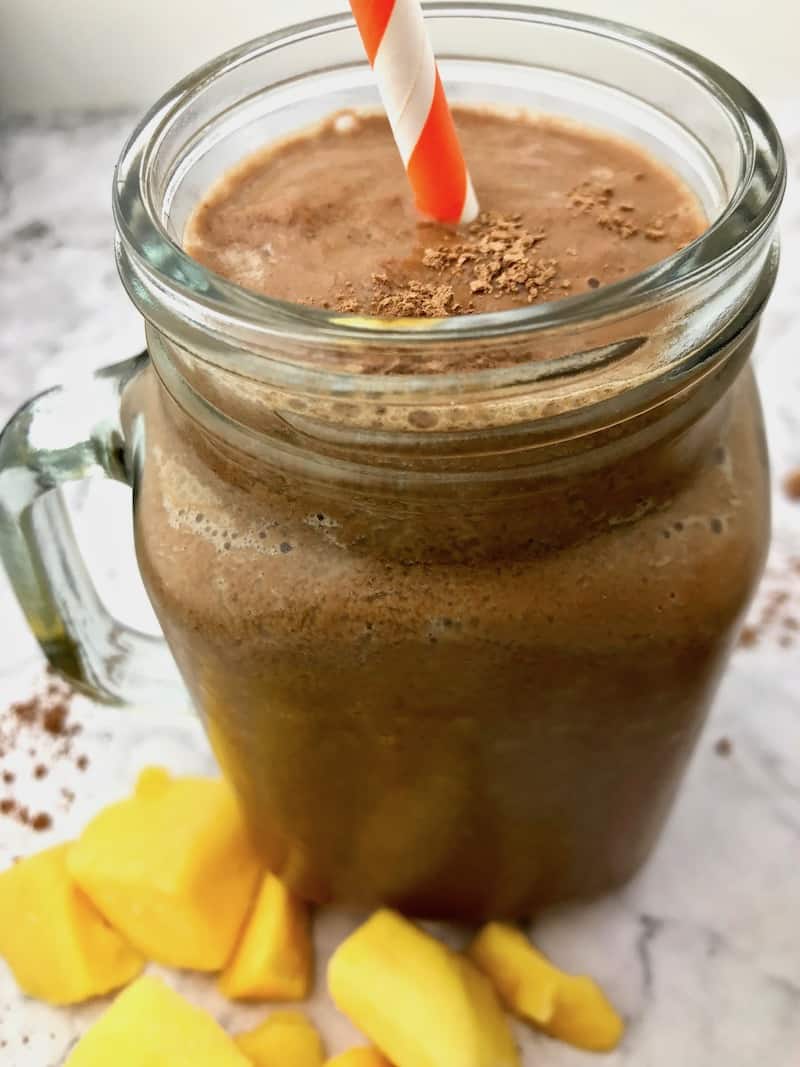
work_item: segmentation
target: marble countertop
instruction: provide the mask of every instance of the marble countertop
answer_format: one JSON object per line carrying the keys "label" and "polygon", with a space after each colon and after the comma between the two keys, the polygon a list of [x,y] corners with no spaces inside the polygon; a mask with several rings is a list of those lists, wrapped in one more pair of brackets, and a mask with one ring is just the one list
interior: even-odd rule
{"label": "marble countertop", "polygon": [[[780,486],[788,471],[800,467],[800,175],[800,106],[777,102],[773,108],[789,149],[792,178],[783,216],[784,265],[759,338],[758,366],[773,460],[774,537],[768,572],[752,614],[761,635],[752,646],[738,648],[667,830],[647,869],[624,891],[593,904],[541,916],[532,927],[537,942],[567,968],[589,972],[601,982],[629,1022],[624,1045],[606,1058],[582,1053],[523,1031],[525,1067],[630,1067],[797,1067],[800,1063],[800,638],[783,621],[800,615],[800,567],[791,579],[791,560],[800,558],[800,503],[790,501]],[[7,120],[0,128],[0,423],[33,392],[135,353],[143,347],[142,325],[117,280],[112,251],[110,169],[136,116],[119,113],[43,120]],[[16,774],[15,794],[34,810],[53,812],[53,829],[39,834],[0,815],[0,863],[74,834],[99,805],[129,790],[139,767],[156,760],[179,772],[209,770],[214,765],[198,725],[178,709],[159,715],[120,712],[78,700],[74,714],[84,727],[75,743],[90,762],[85,772],[71,759],[56,760],[48,777],[37,780],[32,769],[50,742],[12,753],[1,765]],[[70,495],[80,533],[90,538],[90,560],[104,598],[120,616],[147,628],[153,621],[130,561],[129,503],[123,487],[104,485],[97,493],[79,485]],[[23,999],[0,962],[0,1063],[16,1067],[57,1067],[79,1034],[105,1005],[60,1012]],[[42,673],[41,659],[0,571],[0,708],[29,694]],[[254,1022],[265,1010],[236,1008],[218,997],[211,981],[183,974],[169,979],[234,1029]],[[308,1010],[324,1030],[331,1053],[347,1046],[355,1036],[334,1010],[320,980]],[[351,924],[353,918],[329,912],[316,925],[320,961]],[[91,539],[91,515],[103,508],[103,537]],[[464,932],[442,929],[456,943]]]}

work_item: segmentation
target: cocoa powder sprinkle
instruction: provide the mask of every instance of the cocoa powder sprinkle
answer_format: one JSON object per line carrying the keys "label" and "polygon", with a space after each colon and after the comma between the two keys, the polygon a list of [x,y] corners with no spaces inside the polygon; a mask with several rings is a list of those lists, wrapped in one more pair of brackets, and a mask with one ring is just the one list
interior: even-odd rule
{"label": "cocoa powder sprinkle", "polygon": [[624,240],[634,236],[639,232],[639,228],[635,223],[630,220],[626,211],[619,209],[613,212],[607,211],[600,212],[597,217],[598,224],[603,228],[614,232]]}
{"label": "cocoa powder sprinkle", "polygon": [[[559,269],[558,260],[538,255],[538,245],[547,238],[545,232],[528,230],[518,214],[483,212],[476,221],[438,244],[424,248],[421,264],[436,277],[430,280],[393,278],[391,267],[373,274],[367,307],[370,314],[385,318],[440,318],[475,311],[471,300],[460,301],[457,294],[459,288],[469,296],[490,295],[497,299],[502,295],[523,295],[529,303],[552,292]],[[339,312],[356,312],[360,307],[351,288],[345,287],[337,296],[336,307]],[[558,289],[568,289],[572,285],[567,279],[557,282]]]}
{"label": "cocoa powder sprinkle", "polygon": [[411,280],[393,286],[386,274],[374,274],[372,279],[373,289],[370,306],[371,314],[386,318],[421,317],[443,317],[458,314],[461,309],[455,298],[452,286],[447,284],[433,284]]}
{"label": "cocoa powder sprinkle", "polygon": [[611,202],[614,192],[613,186],[592,181],[587,179],[570,191],[569,198],[573,209],[580,213],[590,213],[595,211],[599,208],[607,208]]}
{"label": "cocoa powder sprinkle", "polygon": [[[663,217],[657,216],[645,221],[640,218],[640,212],[636,204],[628,200],[614,204],[615,191],[614,186],[585,180],[569,192],[569,200],[575,214],[589,214],[594,218],[598,226],[619,236],[623,241],[642,233],[646,240],[656,242],[668,237],[667,223]],[[639,181],[645,175],[637,173],[634,178]]]}
{"label": "cocoa powder sprinkle", "polygon": [[476,222],[469,226],[464,240],[425,250],[422,263],[439,274],[461,275],[466,279],[472,293],[496,293],[513,294],[527,291],[529,301],[535,300],[556,276],[559,269],[558,262],[551,258],[543,258],[536,254],[537,245],[546,238],[545,231],[533,232],[524,225],[519,215],[483,211]]}

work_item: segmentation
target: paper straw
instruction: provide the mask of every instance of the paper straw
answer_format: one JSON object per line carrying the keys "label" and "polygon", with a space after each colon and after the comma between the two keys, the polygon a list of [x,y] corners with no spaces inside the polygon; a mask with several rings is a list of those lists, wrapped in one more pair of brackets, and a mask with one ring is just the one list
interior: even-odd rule
{"label": "paper straw", "polygon": [[370,62],[373,67],[386,112],[420,212],[427,217],[444,222],[471,222],[477,217],[479,209],[426,28],[419,0],[349,0]]}

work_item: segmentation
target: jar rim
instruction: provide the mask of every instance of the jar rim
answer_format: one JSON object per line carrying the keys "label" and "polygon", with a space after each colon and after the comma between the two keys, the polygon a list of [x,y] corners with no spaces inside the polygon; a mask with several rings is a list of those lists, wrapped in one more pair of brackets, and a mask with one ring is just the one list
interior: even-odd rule
{"label": "jar rim", "polygon": [[[212,82],[248,61],[283,46],[354,26],[349,12],[307,21],[257,38],[218,56],[171,88],[141,120],[123,149],[114,174],[113,207],[117,233],[117,253],[125,285],[144,313],[158,301],[169,301],[174,311],[205,329],[232,336],[259,335],[285,343],[308,344],[334,350],[358,344],[376,344],[393,349],[519,337],[556,329],[576,329],[597,318],[618,316],[636,302],[669,300],[745,255],[771,230],[786,185],[786,160],[780,136],[767,111],[743,84],[707,58],[651,33],[592,16],[524,5],[439,0],[425,5],[426,18],[494,18],[583,31],[637,48],[688,76],[716,99],[735,129],[743,155],[737,183],[724,210],[694,242],[642,272],[590,292],[517,309],[438,319],[387,320],[351,315],[290,303],[248,290],[216,274],[192,259],[169,234],[149,191],[146,174],[163,133]],[[519,383],[521,371],[530,370],[529,380],[557,377],[563,357],[537,361],[535,366],[425,374],[441,382],[476,378],[500,384],[510,372]],[[339,380],[363,375],[338,369],[322,372]],[[133,277],[126,279],[123,262]]]}

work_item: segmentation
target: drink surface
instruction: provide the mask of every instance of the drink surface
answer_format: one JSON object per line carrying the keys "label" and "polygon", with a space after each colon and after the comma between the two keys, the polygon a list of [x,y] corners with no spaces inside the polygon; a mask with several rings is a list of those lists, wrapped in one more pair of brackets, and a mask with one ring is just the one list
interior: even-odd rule
{"label": "drink surface", "polygon": [[184,243],[192,256],[211,269],[244,286],[281,299],[323,308],[392,317],[407,315],[434,316],[501,310],[560,298],[621,280],[669,256],[699,236],[707,225],[695,195],[682,180],[636,144],[564,120],[461,108],[454,112],[484,213],[476,225],[458,230],[418,218],[388,123],[381,115],[335,115],[314,130],[255,153],[224,176],[198,206],[188,224]]}

